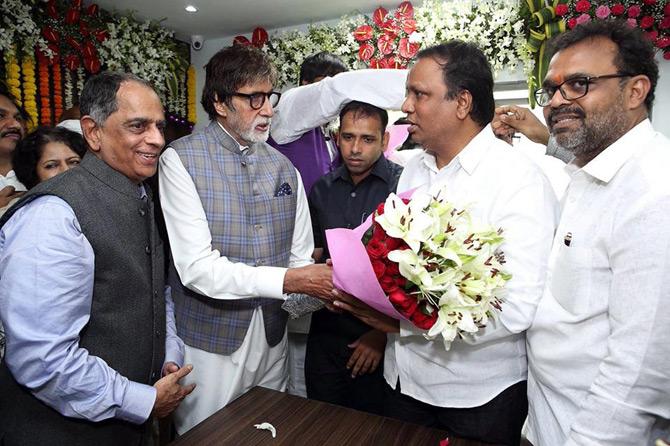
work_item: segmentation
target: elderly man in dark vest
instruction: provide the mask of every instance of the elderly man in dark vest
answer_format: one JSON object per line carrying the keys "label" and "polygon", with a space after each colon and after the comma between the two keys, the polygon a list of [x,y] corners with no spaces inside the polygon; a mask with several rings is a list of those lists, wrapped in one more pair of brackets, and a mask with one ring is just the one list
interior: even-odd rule
{"label": "elderly man in dark vest", "polygon": [[121,73],[103,73],[89,80],[81,93],[82,126],[89,149],[80,166],[35,187],[0,220],[0,316],[8,334],[5,362],[0,367],[0,443],[4,445],[146,445],[149,415],[167,416],[193,388],[178,383],[193,367],[178,367],[182,360],[171,309],[164,296],[164,264],[162,244],[156,230],[150,193],[141,182],[155,173],[163,140],[164,115],[160,100],[149,84],[134,76]]}
{"label": "elderly man in dark vest", "polygon": [[185,356],[198,370],[188,379],[199,387],[174,415],[177,432],[183,433],[255,385],[284,390],[288,382],[286,324],[287,314],[280,308],[287,294],[296,293],[328,298],[332,292],[331,269],[327,265],[312,265],[313,241],[307,201],[299,174],[289,160],[267,144],[271,117],[281,94],[273,91],[274,69],[265,54],[252,47],[234,46],[220,50],[207,64],[202,103],[212,120],[204,130],[178,140],[166,149],[160,160],[160,196],[174,262],[170,280],[174,294],[177,329],[185,344]]}

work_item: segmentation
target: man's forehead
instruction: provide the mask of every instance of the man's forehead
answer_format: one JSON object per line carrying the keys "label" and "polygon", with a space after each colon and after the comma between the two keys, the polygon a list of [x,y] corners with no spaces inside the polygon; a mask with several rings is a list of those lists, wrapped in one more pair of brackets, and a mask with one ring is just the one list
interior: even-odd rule
{"label": "man's forehead", "polygon": [[273,85],[270,79],[258,79],[247,83],[242,86],[237,90],[244,93],[259,92],[269,92],[273,90]]}
{"label": "man's forehead", "polygon": [[11,99],[4,95],[0,95],[0,110],[2,110],[6,112],[14,113],[18,113],[18,109]]}
{"label": "man's forehead", "polygon": [[596,37],[583,40],[557,52],[552,58],[549,65],[547,75],[545,79],[554,82],[562,82],[566,79],[579,75],[587,75],[594,76],[615,73],[617,69],[614,63],[617,52],[617,46],[610,40],[603,37]]}

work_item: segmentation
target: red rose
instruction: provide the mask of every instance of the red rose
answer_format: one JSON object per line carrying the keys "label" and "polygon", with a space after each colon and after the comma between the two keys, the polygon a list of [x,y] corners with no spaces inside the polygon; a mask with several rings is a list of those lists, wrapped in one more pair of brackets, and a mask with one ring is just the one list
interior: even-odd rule
{"label": "red rose", "polygon": [[379,239],[372,238],[368,243],[366,247],[366,251],[371,259],[381,259],[385,258],[388,253],[388,250],[382,241],[378,240]]}
{"label": "red rose", "polygon": [[410,59],[414,57],[418,51],[420,47],[420,43],[410,43],[409,38],[404,38],[400,39],[399,44],[399,53],[402,58]]}
{"label": "red rose", "polygon": [[395,276],[395,281],[397,286],[404,289],[406,287],[407,281],[408,280],[403,277],[404,276],[399,275]]}
{"label": "red rose", "polygon": [[269,37],[267,32],[263,27],[258,27],[253,30],[252,35],[252,45],[258,48],[262,48],[268,41]]}
{"label": "red rose", "polygon": [[400,200],[402,200],[404,204],[408,204],[410,201],[410,199],[408,198],[403,198]]}
{"label": "red rose", "polygon": [[576,18],[572,18],[568,20],[567,25],[569,29],[573,29],[577,24]]}
{"label": "red rose", "polygon": [[658,37],[658,33],[656,30],[654,30],[650,31],[645,33],[645,37],[653,43],[657,41],[656,40]]}
{"label": "red rose", "polygon": [[558,16],[564,16],[569,10],[568,6],[565,4],[558,4],[555,9],[555,14]]}
{"label": "red rose", "polygon": [[628,17],[631,18],[636,18],[639,16],[640,12],[641,11],[639,6],[635,5],[634,5],[630,7],[628,11]]}
{"label": "red rose", "polygon": [[418,307],[418,303],[414,297],[407,294],[402,290],[398,288],[389,294],[389,301],[405,316],[409,317],[416,311]]}
{"label": "red rose", "polygon": [[587,0],[580,0],[575,4],[575,9],[577,12],[584,13],[588,12],[590,10],[591,6],[590,2]]}
{"label": "red rose", "polygon": [[385,293],[388,294],[398,289],[398,286],[395,281],[394,278],[388,275],[384,275],[379,281],[380,284]]}
{"label": "red rose", "polygon": [[640,26],[642,29],[646,29],[650,28],[654,25],[655,21],[653,17],[651,16],[645,16],[640,19]]}
{"label": "red rose", "polygon": [[400,248],[404,246],[404,241],[401,239],[391,237],[387,237],[386,242],[386,247],[387,247],[389,251],[395,250]]}
{"label": "red rose", "polygon": [[385,264],[381,261],[377,260],[372,260],[371,264],[374,272],[377,279],[379,279],[384,276],[386,267],[385,268]]}
{"label": "red rose", "polygon": [[373,21],[377,26],[381,27],[384,22],[385,17],[388,15],[388,11],[384,8],[383,7],[379,7],[374,11],[373,16]]}
{"label": "red rose", "polygon": [[427,330],[433,326],[437,319],[437,311],[433,310],[431,314],[426,314],[423,309],[421,309],[413,313],[410,319],[413,324],[419,328]]}
{"label": "red rose", "polygon": [[371,59],[375,51],[373,46],[367,43],[365,43],[360,46],[358,54],[360,60],[366,61]]}
{"label": "red rose", "polygon": [[665,51],[663,55],[664,60],[670,60],[670,51]]}
{"label": "red rose", "polygon": [[666,3],[663,10],[665,16],[670,16],[670,2],[666,2]]}
{"label": "red rose", "polygon": [[643,3],[646,5],[654,5],[656,4],[656,0],[643,0]]}
{"label": "red rose", "polygon": [[670,46],[670,37],[663,37],[656,42],[657,47],[663,49],[664,49]]}
{"label": "red rose", "polygon": [[400,275],[399,267],[398,263],[390,261],[388,261],[386,267],[386,274],[390,276],[395,276],[393,277]]}
{"label": "red rose", "polygon": [[663,18],[663,19],[660,23],[658,27],[658,28],[662,30],[670,28],[670,16],[667,16]]}
{"label": "red rose", "polygon": [[382,215],[384,214],[384,210],[385,202],[381,202],[378,206],[376,210],[376,212],[378,215]]}
{"label": "red rose", "polygon": [[620,3],[616,3],[618,4],[613,5],[611,9],[611,11],[612,15],[616,16],[620,16],[621,15],[625,12],[625,7]]}
{"label": "red rose", "polygon": [[373,229],[374,227],[373,231],[372,238],[378,240],[378,241],[382,241],[386,240],[387,236],[383,229],[379,224],[375,223]]}
{"label": "red rose", "polygon": [[369,25],[361,25],[353,31],[354,38],[358,41],[363,42],[371,39],[373,35],[373,28]]}

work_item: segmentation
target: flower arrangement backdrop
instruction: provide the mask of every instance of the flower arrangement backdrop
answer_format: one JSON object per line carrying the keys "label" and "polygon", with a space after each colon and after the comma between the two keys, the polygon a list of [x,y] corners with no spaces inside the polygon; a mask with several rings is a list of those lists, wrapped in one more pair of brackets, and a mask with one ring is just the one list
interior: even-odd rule
{"label": "flower arrangement backdrop", "polygon": [[128,71],[153,83],[167,110],[169,119],[182,124],[195,123],[195,86],[194,69],[189,66],[190,57],[188,45],[175,39],[171,31],[151,21],[139,22],[130,15],[112,14],[101,9],[94,3],[83,5],[81,0],[50,0],[45,3],[32,0],[5,0],[0,27],[1,74],[10,92],[25,109],[31,118],[30,126],[55,124],[63,111],[78,103],[78,96],[87,78],[103,69]]}

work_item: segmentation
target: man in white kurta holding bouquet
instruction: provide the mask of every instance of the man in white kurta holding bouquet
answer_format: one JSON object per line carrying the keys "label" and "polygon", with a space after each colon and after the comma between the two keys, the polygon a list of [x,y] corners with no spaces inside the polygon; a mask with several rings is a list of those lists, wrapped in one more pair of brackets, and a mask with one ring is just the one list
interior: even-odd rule
{"label": "man in white kurta holding bouquet", "polygon": [[[449,200],[466,206],[474,217],[481,222],[503,230],[506,269],[513,277],[507,284],[507,295],[497,323],[490,323],[477,333],[452,343],[448,351],[440,340],[428,341],[421,330],[405,320],[376,325],[391,333],[385,354],[384,375],[388,384],[385,415],[446,430],[459,437],[499,444],[518,445],[527,409],[525,331],[531,324],[544,286],[547,260],[557,217],[557,202],[550,183],[533,162],[495,137],[489,125],[494,113],[493,82],[491,70],[484,54],[474,45],[457,40],[422,50],[406,81],[407,94],[402,109],[407,115],[412,139],[427,150],[408,162],[399,181],[398,191],[416,188],[415,193],[446,185]],[[365,321],[374,323],[359,304],[352,307],[345,302],[344,307],[351,309]]]}
{"label": "man in white kurta holding bouquet", "polygon": [[652,45],[642,33],[624,23],[599,21],[577,27],[553,41],[554,54],[542,87],[535,93],[555,142],[576,156],[567,168],[572,177],[565,196],[552,251],[547,286],[528,336],[529,380],[529,439],[535,445],[652,445],[658,437],[670,438],[670,299],[668,250],[670,246],[670,140],[654,130],[649,119],[659,73]]}

